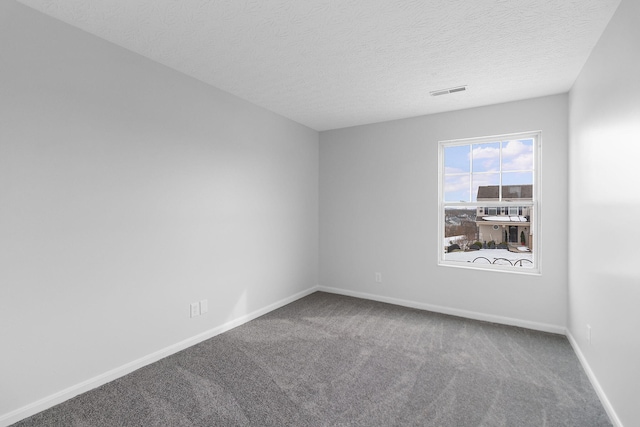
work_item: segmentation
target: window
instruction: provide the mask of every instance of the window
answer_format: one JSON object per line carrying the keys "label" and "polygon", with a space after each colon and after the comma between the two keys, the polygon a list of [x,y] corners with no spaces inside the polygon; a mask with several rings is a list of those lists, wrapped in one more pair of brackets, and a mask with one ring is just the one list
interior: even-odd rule
{"label": "window", "polygon": [[538,163],[540,132],[535,132],[474,139],[443,141],[439,142],[439,234],[438,261],[441,265],[535,273],[539,273],[539,237],[536,232],[539,228]]}

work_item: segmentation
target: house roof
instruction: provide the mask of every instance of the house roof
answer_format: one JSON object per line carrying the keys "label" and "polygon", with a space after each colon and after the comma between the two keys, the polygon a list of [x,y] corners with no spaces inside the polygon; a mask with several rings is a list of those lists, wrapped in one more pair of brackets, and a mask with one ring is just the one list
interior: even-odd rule
{"label": "house roof", "polygon": [[[503,199],[522,199],[531,200],[533,193],[533,186],[529,184],[530,185],[502,185],[502,193]],[[486,200],[495,200],[499,198],[499,185],[494,185],[492,186],[478,186],[477,201]]]}
{"label": "house roof", "polygon": [[478,218],[478,222],[482,221],[495,222],[529,222],[529,221],[526,217],[522,216],[484,216]]}

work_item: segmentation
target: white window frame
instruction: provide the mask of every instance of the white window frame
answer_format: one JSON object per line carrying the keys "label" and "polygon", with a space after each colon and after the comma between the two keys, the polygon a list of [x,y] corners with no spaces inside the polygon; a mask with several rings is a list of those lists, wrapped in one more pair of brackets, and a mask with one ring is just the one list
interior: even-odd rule
{"label": "white window frame", "polygon": [[[438,148],[438,265],[441,266],[480,270],[498,271],[518,274],[541,275],[541,258],[540,254],[541,238],[539,231],[542,216],[540,198],[540,157],[542,136],[540,131],[527,132],[482,137],[439,141]],[[471,145],[514,140],[518,139],[533,139],[533,178],[532,201],[525,201],[520,199],[512,201],[501,200],[497,202],[482,201],[470,202],[444,202],[445,171],[444,164],[444,155],[445,147]],[[530,224],[531,237],[533,238],[533,268],[528,268],[490,264],[482,264],[469,262],[451,261],[446,260],[443,245],[445,238],[445,211],[446,207],[466,207],[478,209],[482,208],[484,213],[484,208],[516,207],[524,210],[528,208],[533,210],[532,220]],[[500,159],[500,185],[502,185],[502,159]],[[470,179],[474,170],[469,169]]]}

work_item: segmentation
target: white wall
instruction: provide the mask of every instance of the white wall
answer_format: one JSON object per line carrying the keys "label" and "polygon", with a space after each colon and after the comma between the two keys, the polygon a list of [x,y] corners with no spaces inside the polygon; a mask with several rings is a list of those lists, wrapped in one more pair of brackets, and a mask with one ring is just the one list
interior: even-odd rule
{"label": "white wall", "polygon": [[[558,332],[564,331],[567,313],[567,163],[568,159],[567,94],[325,132],[320,133],[320,285],[355,295],[369,294],[379,299],[449,312]],[[541,171],[541,259],[542,275],[538,276],[437,266],[438,206],[438,141],[537,130],[542,130]],[[374,272],[382,272],[383,284],[375,284]]]}
{"label": "white wall", "polygon": [[[640,323],[640,227],[637,222],[640,217],[640,90],[640,25],[640,1],[623,0],[570,92],[570,221],[569,331],[620,420],[626,426],[638,426],[640,418],[640,341],[637,336]],[[587,323],[593,328],[591,345],[586,338]],[[613,243],[609,238],[612,234],[618,237]]]}
{"label": "white wall", "polygon": [[[122,365],[314,287],[317,283],[318,239],[318,133],[11,1],[0,1],[0,407],[0,420],[12,411]],[[189,320],[188,303],[206,298],[209,302],[209,314]]]}

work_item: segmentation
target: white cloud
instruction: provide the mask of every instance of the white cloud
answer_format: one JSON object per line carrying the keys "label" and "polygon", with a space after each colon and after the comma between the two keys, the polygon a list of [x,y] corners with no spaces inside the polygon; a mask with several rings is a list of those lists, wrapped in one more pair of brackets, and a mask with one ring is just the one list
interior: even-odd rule
{"label": "white cloud", "polygon": [[499,163],[500,155],[499,146],[496,142],[490,145],[480,145],[472,150],[473,162],[473,170],[477,172],[499,171]]}
{"label": "white cloud", "polygon": [[461,175],[459,176],[454,176],[446,177],[445,182],[445,192],[452,192],[468,190],[469,188],[469,175]]}
{"label": "white cloud", "polygon": [[503,170],[533,170],[533,146],[522,142],[518,140],[510,141],[503,147]]}
{"label": "white cloud", "polygon": [[445,166],[445,174],[449,175],[449,174],[468,173],[468,170],[465,170],[458,168],[447,166]]}
{"label": "white cloud", "polygon": [[519,140],[513,140],[507,142],[502,151],[503,159],[518,156],[524,153],[529,153],[533,151],[532,145],[526,144]]}
{"label": "white cloud", "polygon": [[499,148],[497,147],[479,146],[473,149],[473,158],[474,160],[486,158],[495,159],[499,159]]}

